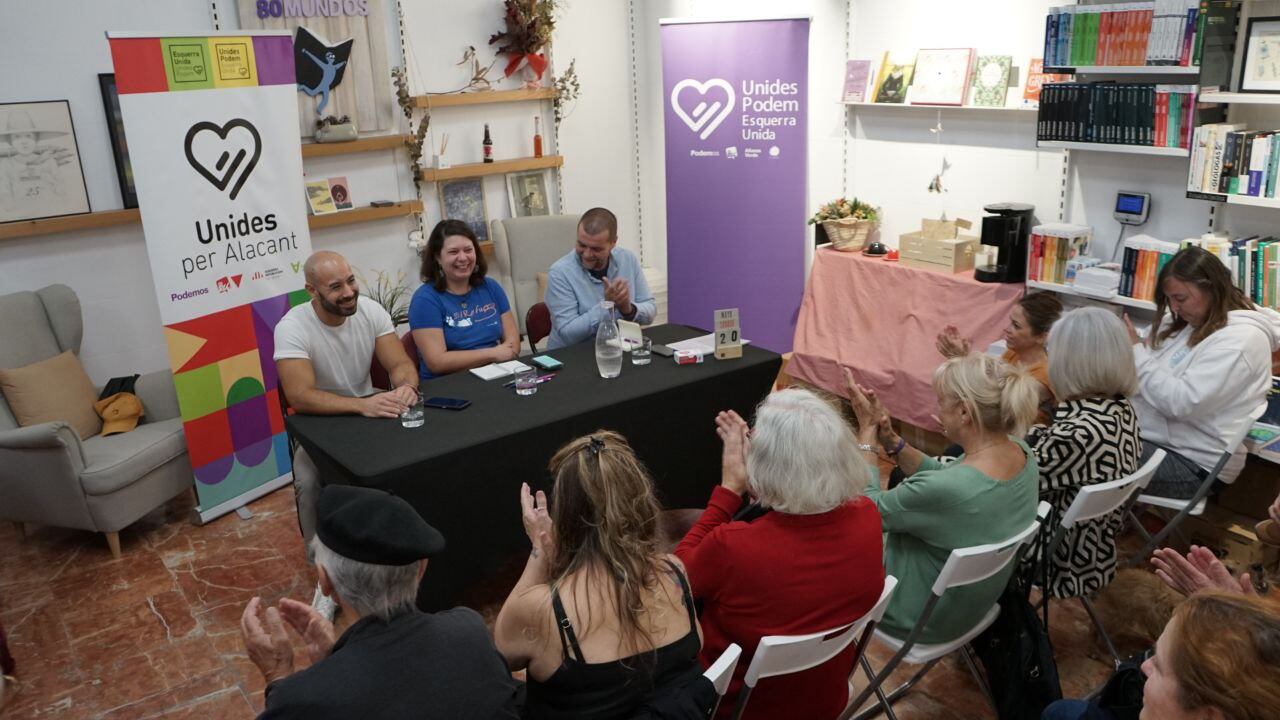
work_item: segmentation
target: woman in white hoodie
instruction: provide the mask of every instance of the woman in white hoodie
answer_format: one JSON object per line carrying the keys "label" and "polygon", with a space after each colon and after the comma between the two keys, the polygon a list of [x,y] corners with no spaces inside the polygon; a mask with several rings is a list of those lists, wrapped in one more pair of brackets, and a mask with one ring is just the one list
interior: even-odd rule
{"label": "woman in white hoodie", "polygon": [[[1148,342],[1144,343],[1125,317],[1133,345],[1140,392],[1131,400],[1137,412],[1143,443],[1143,462],[1159,447],[1168,453],[1147,490],[1149,494],[1182,499],[1191,498],[1226,450],[1235,453],[1218,477],[1224,481],[1234,480],[1245,462],[1243,446],[1229,447],[1262,411],[1271,382],[1272,353],[1280,347],[1280,313],[1256,306],[1232,283],[1229,269],[1215,256],[1196,246],[1179,251],[1160,272],[1156,288],[1156,314]],[[1165,322],[1166,310],[1172,321]]]}

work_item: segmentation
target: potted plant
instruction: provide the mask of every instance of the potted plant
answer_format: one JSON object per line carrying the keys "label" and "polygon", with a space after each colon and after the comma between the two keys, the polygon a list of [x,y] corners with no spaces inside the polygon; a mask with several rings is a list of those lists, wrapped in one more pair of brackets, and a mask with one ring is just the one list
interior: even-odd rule
{"label": "potted plant", "polygon": [[808,224],[817,224],[822,227],[835,249],[848,252],[871,249],[872,244],[878,245],[879,209],[856,198],[849,200],[842,197],[825,204],[808,220]]}
{"label": "potted plant", "polygon": [[362,273],[357,270],[363,294],[383,307],[391,317],[393,326],[398,327],[408,322],[408,308],[411,295],[406,283],[406,274],[402,269],[393,277],[388,271],[374,270],[374,282],[369,282]]}

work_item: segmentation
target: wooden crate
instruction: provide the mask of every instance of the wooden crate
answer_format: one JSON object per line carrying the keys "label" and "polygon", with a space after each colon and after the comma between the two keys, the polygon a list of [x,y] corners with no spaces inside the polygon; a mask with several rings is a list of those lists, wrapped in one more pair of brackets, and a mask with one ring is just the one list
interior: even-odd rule
{"label": "wooden crate", "polygon": [[979,241],[977,237],[963,235],[950,239],[928,239],[922,231],[900,235],[899,242],[900,263],[907,266],[953,273],[969,271],[974,268],[974,259]]}

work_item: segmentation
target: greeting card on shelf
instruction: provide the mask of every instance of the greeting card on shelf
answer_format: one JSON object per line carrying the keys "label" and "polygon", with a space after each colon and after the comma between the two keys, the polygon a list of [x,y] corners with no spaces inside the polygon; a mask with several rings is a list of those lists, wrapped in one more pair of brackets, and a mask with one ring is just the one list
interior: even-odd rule
{"label": "greeting card on shelf", "polygon": [[962,106],[965,102],[975,52],[973,48],[952,48],[948,49],[923,49],[918,52],[909,94],[910,104]]}
{"label": "greeting card on shelf", "polygon": [[867,91],[871,70],[871,60],[849,60],[846,64],[846,69],[843,98],[844,103],[860,103],[867,101]]}
{"label": "greeting card on shelf", "polygon": [[974,66],[972,92],[972,105],[980,107],[1004,107],[1012,69],[1012,56],[987,55],[978,57]]}
{"label": "greeting card on shelf", "polygon": [[911,84],[916,58],[914,54],[895,55],[887,50],[883,57],[875,85],[874,102],[878,103],[901,104],[905,101],[908,89]]}

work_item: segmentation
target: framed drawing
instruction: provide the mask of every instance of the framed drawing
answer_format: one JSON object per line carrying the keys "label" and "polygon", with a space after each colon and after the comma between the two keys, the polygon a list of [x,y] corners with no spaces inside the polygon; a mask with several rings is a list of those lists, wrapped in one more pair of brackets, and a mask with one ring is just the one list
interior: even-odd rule
{"label": "framed drawing", "polygon": [[545,216],[550,214],[549,200],[547,190],[546,174],[543,170],[532,171],[506,174],[506,178],[511,217]]}
{"label": "framed drawing", "polygon": [[960,106],[965,103],[974,56],[974,48],[956,48],[952,49],[923,49],[918,52],[908,99],[911,104]]}
{"label": "framed drawing", "polygon": [[0,222],[37,219],[91,212],[68,100],[15,103],[0,103]]}
{"label": "framed drawing", "polygon": [[1239,91],[1243,93],[1280,93],[1280,17],[1249,17],[1245,51],[1239,83]]}
{"label": "framed drawing", "polygon": [[483,178],[476,177],[438,182],[439,200],[443,219],[455,219],[466,223],[476,235],[479,242],[489,241],[487,208],[483,188]]}
{"label": "framed drawing", "polygon": [[138,208],[137,199],[119,102],[118,92],[114,74],[105,73],[98,76],[117,173],[124,208]]}

